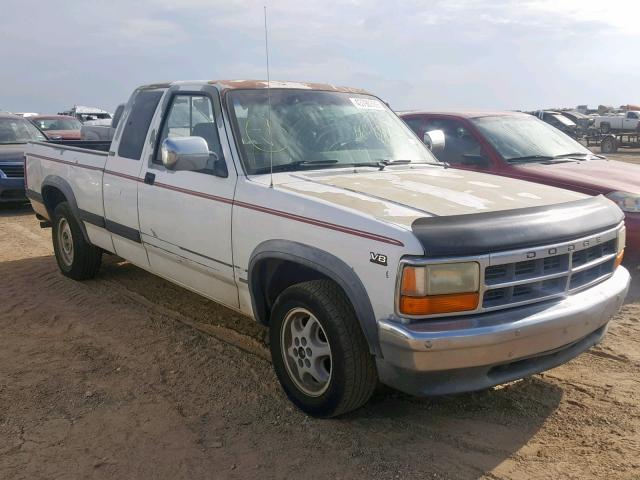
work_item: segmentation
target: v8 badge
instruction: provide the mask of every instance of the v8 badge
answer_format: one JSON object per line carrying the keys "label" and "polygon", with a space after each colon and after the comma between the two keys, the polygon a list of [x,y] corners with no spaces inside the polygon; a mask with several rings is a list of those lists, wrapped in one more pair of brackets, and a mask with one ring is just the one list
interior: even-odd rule
{"label": "v8 badge", "polygon": [[370,262],[381,265],[386,266],[387,266],[387,256],[383,254],[378,253],[370,252]]}

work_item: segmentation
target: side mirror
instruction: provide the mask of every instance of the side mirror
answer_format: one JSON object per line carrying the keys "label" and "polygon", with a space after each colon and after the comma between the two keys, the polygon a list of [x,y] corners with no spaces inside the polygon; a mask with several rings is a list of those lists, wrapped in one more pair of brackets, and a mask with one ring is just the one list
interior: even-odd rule
{"label": "side mirror", "polygon": [[434,153],[444,150],[445,146],[445,136],[443,130],[433,130],[425,133],[423,139],[424,144]]}
{"label": "side mirror", "polygon": [[207,142],[201,137],[194,136],[192,137],[180,137],[166,138],[163,142],[161,148],[161,155],[162,163],[167,169],[171,170],[196,171],[206,169],[209,161],[210,155],[216,154],[210,154]]}
{"label": "side mirror", "polygon": [[120,104],[116,109],[113,117],[111,123],[111,127],[114,129],[118,128],[117,127],[125,107],[125,104]]}

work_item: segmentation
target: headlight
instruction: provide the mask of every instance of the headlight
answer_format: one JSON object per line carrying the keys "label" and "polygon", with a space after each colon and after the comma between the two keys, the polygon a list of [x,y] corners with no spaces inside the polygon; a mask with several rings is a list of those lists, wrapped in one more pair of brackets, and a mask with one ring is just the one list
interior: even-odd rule
{"label": "headlight", "polygon": [[407,265],[403,268],[400,286],[399,310],[401,314],[413,315],[426,315],[474,310],[478,307],[480,267],[477,262],[465,262],[461,263],[451,263],[420,266]]}
{"label": "headlight", "polygon": [[605,196],[614,202],[625,212],[632,213],[636,213],[640,212],[640,195],[632,193],[620,191],[616,191],[608,194]]}
{"label": "headlight", "polygon": [[617,252],[615,262],[616,269],[622,263],[624,255],[624,251],[626,243],[626,229],[624,226],[618,231],[617,244]]}

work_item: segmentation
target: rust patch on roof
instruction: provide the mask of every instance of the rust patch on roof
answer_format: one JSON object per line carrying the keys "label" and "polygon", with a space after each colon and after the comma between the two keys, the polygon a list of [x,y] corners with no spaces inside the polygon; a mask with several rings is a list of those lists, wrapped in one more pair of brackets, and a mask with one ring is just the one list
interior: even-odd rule
{"label": "rust patch on roof", "polygon": [[[286,81],[270,80],[270,88],[279,88],[302,89],[330,91],[346,93],[371,94],[363,89],[319,83],[307,82]],[[267,89],[267,80],[210,80],[208,84],[216,85],[220,87],[222,91],[237,89]]]}
{"label": "rust patch on roof", "polygon": [[150,89],[165,88],[169,88],[172,84],[172,82],[161,82],[159,83],[151,84],[140,86],[139,89],[144,90]]}

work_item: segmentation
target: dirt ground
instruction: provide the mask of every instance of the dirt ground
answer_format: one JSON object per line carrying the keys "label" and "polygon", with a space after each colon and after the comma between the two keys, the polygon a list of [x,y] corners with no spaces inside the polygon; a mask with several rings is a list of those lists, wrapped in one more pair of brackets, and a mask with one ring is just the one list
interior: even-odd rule
{"label": "dirt ground", "polygon": [[367,406],[338,420],[313,420],[293,408],[282,394],[269,362],[262,329],[253,322],[111,256],[95,280],[79,284],[60,275],[51,252],[50,230],[41,230],[29,208],[1,208],[0,219],[0,479],[269,479],[273,478],[342,479],[556,479],[640,479],[640,279],[638,273],[626,305],[614,319],[604,343],[563,366],[528,379],[478,393],[419,400],[381,387]]}

